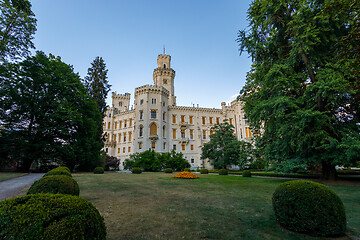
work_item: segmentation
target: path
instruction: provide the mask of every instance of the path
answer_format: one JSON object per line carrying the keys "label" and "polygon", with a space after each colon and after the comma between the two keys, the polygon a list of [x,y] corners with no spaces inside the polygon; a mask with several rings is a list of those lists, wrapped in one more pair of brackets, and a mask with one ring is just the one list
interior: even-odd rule
{"label": "path", "polygon": [[23,176],[15,178],[14,178],[0,182],[0,201],[1,201],[8,198],[14,197],[22,190],[26,187],[30,185],[35,181],[41,178],[44,174],[45,173],[30,173],[30,174]]}

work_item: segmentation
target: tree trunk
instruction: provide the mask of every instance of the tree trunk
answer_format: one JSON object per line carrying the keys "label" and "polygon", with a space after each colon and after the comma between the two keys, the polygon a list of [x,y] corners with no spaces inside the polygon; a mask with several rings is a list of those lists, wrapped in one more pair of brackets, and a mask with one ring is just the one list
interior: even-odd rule
{"label": "tree trunk", "polygon": [[336,166],[327,162],[322,161],[322,170],[321,179],[324,180],[336,181],[338,178],[337,173],[335,167]]}

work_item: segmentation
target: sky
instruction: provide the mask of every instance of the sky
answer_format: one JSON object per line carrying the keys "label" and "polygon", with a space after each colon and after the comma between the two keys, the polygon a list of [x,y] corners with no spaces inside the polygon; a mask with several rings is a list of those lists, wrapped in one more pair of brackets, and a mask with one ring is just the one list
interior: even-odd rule
{"label": "sky", "polygon": [[[187,0],[177,1],[171,0],[165,1],[151,0],[106,0],[102,1],[88,0],[31,0],[32,8],[37,20],[37,31],[34,37],[34,42],[36,49],[61,57],[62,61],[73,66],[75,71],[84,79],[92,61],[98,56],[104,58],[108,71],[108,81],[112,85],[111,92],[124,93],[129,92],[133,98],[135,88],[147,84],[153,84],[152,74],[157,65],[156,61],[158,55],[163,53],[164,45],[166,53],[171,55],[171,67],[176,71],[175,82],[175,94],[177,98],[177,106],[190,106],[199,104],[199,107],[220,108],[222,102],[228,102],[236,98],[245,83],[246,73],[250,70],[251,60],[245,52],[240,56],[238,43],[236,42],[238,31],[248,28],[247,11],[251,0]],[[111,105],[110,93],[106,102]]]}

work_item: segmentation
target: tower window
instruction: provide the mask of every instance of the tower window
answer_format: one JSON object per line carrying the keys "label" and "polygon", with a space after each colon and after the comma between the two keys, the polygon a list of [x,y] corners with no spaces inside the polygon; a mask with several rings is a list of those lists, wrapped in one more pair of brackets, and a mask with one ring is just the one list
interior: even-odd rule
{"label": "tower window", "polygon": [[176,150],[176,145],[173,145],[173,150]]}
{"label": "tower window", "polygon": [[163,84],[167,84],[167,79],[163,79]]}
{"label": "tower window", "polygon": [[143,135],[143,127],[144,126],[140,125],[139,132],[139,136],[142,137]]}
{"label": "tower window", "polygon": [[152,149],[155,149],[156,145],[155,142],[152,142]]}
{"label": "tower window", "polygon": [[119,102],[119,106],[122,107],[122,102]]}
{"label": "tower window", "polygon": [[143,111],[140,111],[140,117],[139,117],[141,121],[143,118]]}
{"label": "tower window", "polygon": [[140,105],[143,105],[144,101],[142,98],[140,101]]}
{"label": "tower window", "polygon": [[185,151],[185,145],[182,145],[182,150]]}
{"label": "tower window", "polygon": [[142,142],[139,142],[139,149],[142,149]]}
{"label": "tower window", "polygon": [[156,118],[156,110],[151,110],[151,118],[154,119]]}
{"label": "tower window", "polygon": [[156,98],[153,98],[152,100],[152,104],[156,104]]}
{"label": "tower window", "polygon": [[202,117],[202,124],[204,125],[206,122],[206,117]]}
{"label": "tower window", "polygon": [[157,127],[155,123],[152,123],[150,127],[150,136],[154,136],[157,135]]}
{"label": "tower window", "polygon": [[166,115],[165,111],[163,114],[163,121],[165,121]]}
{"label": "tower window", "polygon": [[166,64],[164,64],[164,68],[166,68]]}

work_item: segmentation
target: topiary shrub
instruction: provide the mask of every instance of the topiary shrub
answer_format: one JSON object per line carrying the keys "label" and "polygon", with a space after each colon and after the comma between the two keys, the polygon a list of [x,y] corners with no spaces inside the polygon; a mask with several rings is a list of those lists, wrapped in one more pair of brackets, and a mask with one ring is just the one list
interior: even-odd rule
{"label": "topiary shrub", "polygon": [[137,167],[136,167],[132,169],[132,173],[135,174],[141,174],[142,172],[141,168]]}
{"label": "topiary shrub", "polygon": [[166,168],[165,171],[165,173],[173,173],[173,172],[172,168]]}
{"label": "topiary shrub", "polygon": [[242,176],[245,177],[251,177],[252,175],[251,176],[251,171],[249,170],[245,170],[242,172]]}
{"label": "topiary shrub", "polygon": [[27,194],[45,193],[62,194],[68,194],[72,195],[79,196],[79,187],[77,182],[71,177],[63,175],[53,175],[51,176],[43,177],[40,179],[34,182],[28,191]]}
{"label": "topiary shrub", "polygon": [[324,185],[306,180],[295,180],[282,183],[276,189],[273,195],[272,202],[276,218],[279,224],[285,228],[296,232],[305,233],[314,236],[336,236],[343,235],[346,229],[346,219],[344,205],[336,193]]}
{"label": "topiary shrub", "polygon": [[228,171],[225,169],[220,169],[218,172],[219,175],[228,175]]}
{"label": "topiary shrub", "polygon": [[44,177],[48,176],[57,175],[65,175],[71,177],[72,177],[72,176],[69,169],[66,167],[59,167],[54,169],[53,169],[48,172],[44,175]]}
{"label": "topiary shrub", "polygon": [[205,168],[202,168],[200,171],[201,174],[208,174],[209,171]]}
{"label": "topiary shrub", "polygon": [[45,240],[50,239],[54,240],[71,239],[78,240],[82,239],[97,240],[106,240],[106,229],[103,218],[95,207],[89,202],[79,197],[75,196],[59,194],[33,194],[5,200],[0,202],[0,239],[7,240],[13,239],[22,240],[30,239]]}
{"label": "topiary shrub", "polygon": [[94,174],[104,174],[104,168],[102,167],[96,167],[94,170]]}
{"label": "topiary shrub", "polygon": [[191,171],[190,168],[185,168],[184,171],[190,172]]}

